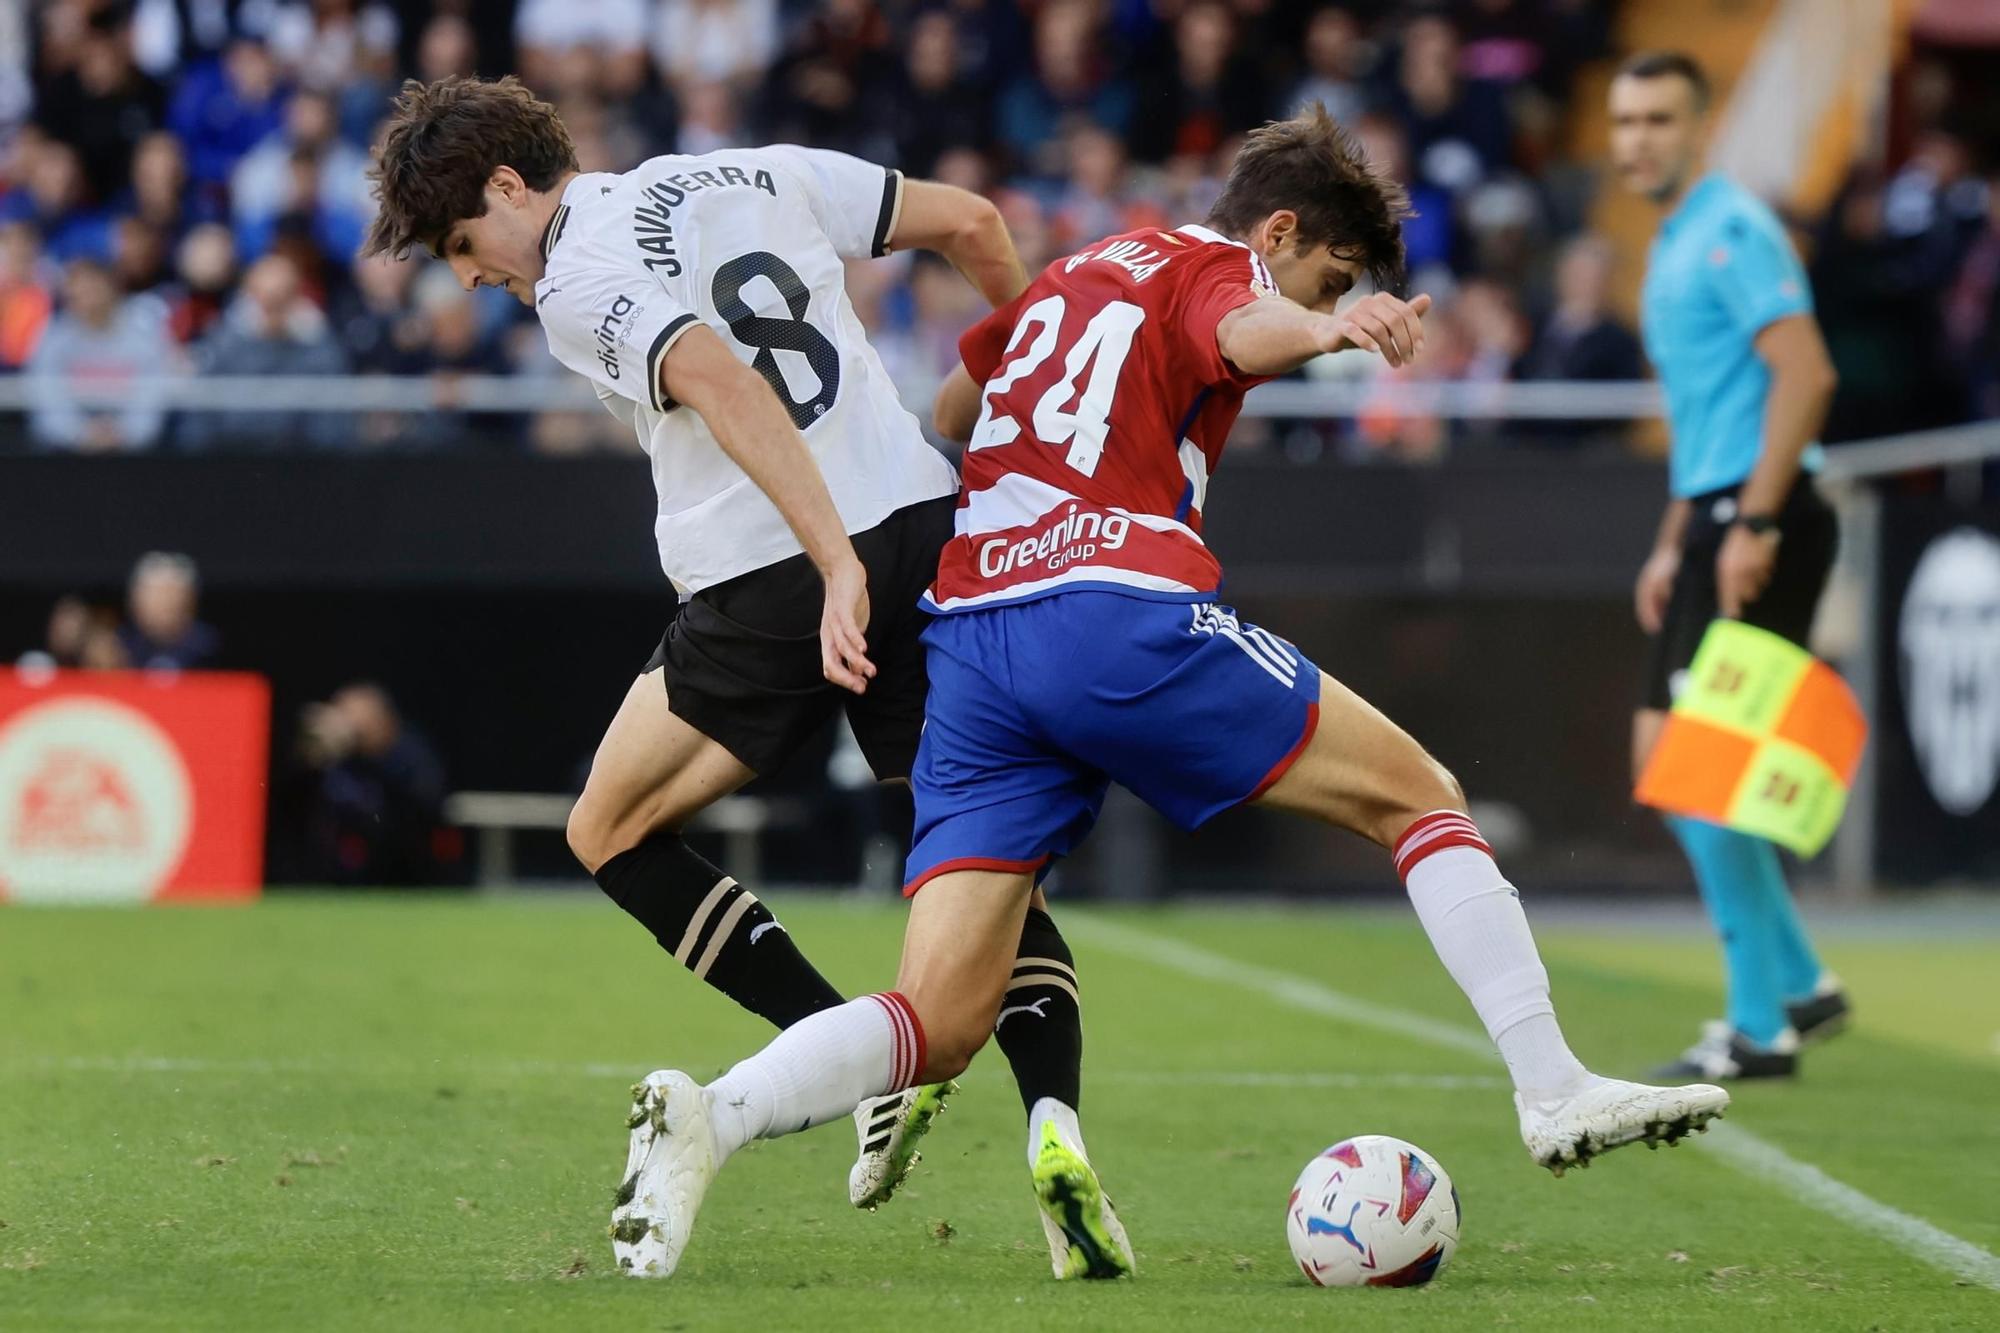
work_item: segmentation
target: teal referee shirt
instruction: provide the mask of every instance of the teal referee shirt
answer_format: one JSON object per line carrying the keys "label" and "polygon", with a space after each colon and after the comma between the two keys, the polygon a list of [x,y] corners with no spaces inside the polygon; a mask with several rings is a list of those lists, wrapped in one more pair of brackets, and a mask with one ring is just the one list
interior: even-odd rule
{"label": "teal referee shirt", "polygon": [[[1717,173],[1700,179],[1663,223],[1651,246],[1641,303],[1644,345],[1662,383],[1671,435],[1670,490],[1681,499],[1738,486],[1750,477],[1762,448],[1764,418],[1771,375],[1754,350],[1754,339],[1767,326],[1784,317],[1813,311],[1810,291],[1802,266],[1772,209],[1741,186]],[[1807,472],[1818,470],[1822,451],[1814,444],[1802,460]]]}

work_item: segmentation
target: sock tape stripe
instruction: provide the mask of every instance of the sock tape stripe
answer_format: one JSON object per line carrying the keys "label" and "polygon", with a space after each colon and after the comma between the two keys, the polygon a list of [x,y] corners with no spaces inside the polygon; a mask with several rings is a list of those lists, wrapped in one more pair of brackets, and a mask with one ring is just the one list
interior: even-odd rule
{"label": "sock tape stripe", "polygon": [[757,901],[751,894],[746,891],[737,896],[712,933],[707,946],[696,965],[692,969],[696,977],[705,979],[721,950],[732,936],[740,920]]}
{"label": "sock tape stripe", "polygon": [[888,998],[903,1024],[909,1045],[908,1063],[902,1086],[909,1086],[916,1082],[925,1061],[923,1033],[913,1008],[905,997],[898,992],[888,992]]}
{"label": "sock tape stripe", "polygon": [[1491,847],[1477,834],[1454,830],[1446,833],[1407,854],[1396,866],[1398,873],[1406,878],[1416,865],[1437,853],[1456,848],[1471,848],[1491,856]]}
{"label": "sock tape stripe", "polygon": [[1454,815],[1447,817],[1432,816],[1413,824],[1398,841],[1396,851],[1401,854],[1444,832],[1455,830],[1477,832],[1476,825],[1467,817]]}
{"label": "sock tape stripe", "polygon": [[886,995],[876,994],[870,996],[884,1011],[890,1026],[892,1043],[891,1082],[900,1086],[904,1083],[905,1049],[905,1034],[897,1007]]}
{"label": "sock tape stripe", "polygon": [[1044,957],[1022,957],[1017,959],[1013,975],[1018,977],[1031,970],[1042,970],[1053,971],[1074,979],[1073,965],[1066,960]]}
{"label": "sock tape stripe", "polygon": [[1457,845],[1474,846],[1490,851],[1475,825],[1468,817],[1451,812],[1439,812],[1422,818],[1405,831],[1394,848],[1393,859],[1400,874],[1429,850],[1439,850],[1441,845]]}
{"label": "sock tape stripe", "polygon": [[913,1022],[907,1002],[900,994],[891,992],[887,999],[902,1042],[903,1060],[898,1087],[904,1087],[914,1082],[916,1070],[916,1055]]}
{"label": "sock tape stripe", "polygon": [[1065,992],[1080,1009],[1080,996],[1074,982],[1067,977],[1054,973],[1036,973],[1014,978],[1005,992],[1010,996],[1021,990],[1045,986]]}
{"label": "sock tape stripe", "polygon": [[701,928],[708,916],[731,888],[737,887],[737,883],[732,877],[724,876],[712,888],[690,917],[688,926],[674,954],[676,960],[685,966],[693,954],[701,933]]}

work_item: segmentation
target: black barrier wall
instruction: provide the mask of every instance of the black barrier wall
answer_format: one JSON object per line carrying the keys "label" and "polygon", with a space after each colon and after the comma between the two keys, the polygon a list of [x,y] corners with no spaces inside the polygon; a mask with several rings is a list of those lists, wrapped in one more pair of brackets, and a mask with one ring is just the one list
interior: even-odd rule
{"label": "black barrier wall", "polygon": [[[55,595],[78,590],[114,601],[135,556],[152,549],[186,550],[203,566],[205,617],[223,632],[226,665],[263,671],[275,683],[274,749],[282,765],[301,705],[350,679],[382,680],[440,748],[458,788],[562,791],[577,779],[603,726],[672,614],[673,596],[653,562],[650,478],[638,459],[454,458],[23,459],[0,463],[0,656],[31,646]],[[1212,491],[1207,534],[1230,572],[1227,593],[1247,617],[1270,626],[1394,716],[1457,772],[1475,800],[1504,803],[1520,817],[1494,829],[1519,879],[1548,887],[1681,886],[1686,876],[1655,820],[1627,803],[1627,738],[1642,643],[1629,611],[1629,583],[1648,545],[1662,498],[1660,470],[1639,464],[1575,464],[1546,457],[1429,471],[1232,463]],[[1255,812],[1228,816],[1192,841],[1175,836],[1158,884],[1118,884],[1108,857],[1074,867],[1078,884],[1145,895],[1173,889],[1294,893],[1334,883],[1394,888],[1382,853],[1343,836]],[[769,874],[817,878],[839,861],[821,829],[773,845]],[[780,785],[817,789],[825,753],[812,753]]]}

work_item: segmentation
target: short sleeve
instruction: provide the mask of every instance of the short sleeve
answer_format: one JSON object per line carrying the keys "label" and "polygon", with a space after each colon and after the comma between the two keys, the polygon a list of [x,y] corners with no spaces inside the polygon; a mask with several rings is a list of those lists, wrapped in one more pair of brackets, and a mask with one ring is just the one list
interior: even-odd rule
{"label": "short sleeve", "polygon": [[1194,373],[1203,384],[1248,388],[1270,377],[1247,375],[1228,362],[1217,343],[1217,328],[1228,313],[1254,301],[1277,295],[1276,285],[1260,258],[1244,247],[1216,244],[1180,277],[1179,309],[1175,324]]}
{"label": "short sleeve", "polygon": [[630,270],[608,265],[571,265],[549,275],[537,288],[537,310],[552,354],[565,366],[589,379],[602,398],[609,393],[664,413],[674,405],[664,394],[660,366],[676,341],[697,323],[697,317],[668,295],[650,275],[636,267]]}
{"label": "short sleeve", "polygon": [[1812,311],[1810,290],[1803,268],[1791,245],[1776,225],[1762,226],[1753,217],[1737,214],[1726,217],[1704,259],[1716,296],[1737,328],[1752,335],[1782,318]]}
{"label": "short sleeve", "polygon": [[1025,290],[1022,295],[995,310],[975,324],[960,337],[959,348],[961,362],[974,382],[983,385],[995,375],[1004,356],[1025,296]]}
{"label": "short sleeve", "polygon": [[791,146],[776,146],[758,151],[775,159],[806,188],[810,208],[842,258],[868,258],[886,255],[902,203],[903,173],[836,151]]}

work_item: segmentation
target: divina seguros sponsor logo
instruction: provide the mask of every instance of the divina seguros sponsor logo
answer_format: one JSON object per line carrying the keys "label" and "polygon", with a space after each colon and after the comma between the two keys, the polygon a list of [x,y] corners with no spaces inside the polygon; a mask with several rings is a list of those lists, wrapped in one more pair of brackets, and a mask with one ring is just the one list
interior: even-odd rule
{"label": "divina seguros sponsor logo", "polygon": [[610,309],[595,330],[596,356],[609,378],[616,380],[620,377],[620,352],[629,344],[633,325],[642,307],[628,296],[620,294],[614,300]]}
{"label": "divina seguros sponsor logo", "polygon": [[174,743],[154,722],[132,707],[109,699],[71,695],[28,707],[0,726],[0,895],[19,903],[112,903],[145,901],[162,887],[181,861],[192,832],[194,810],[191,779]]}

